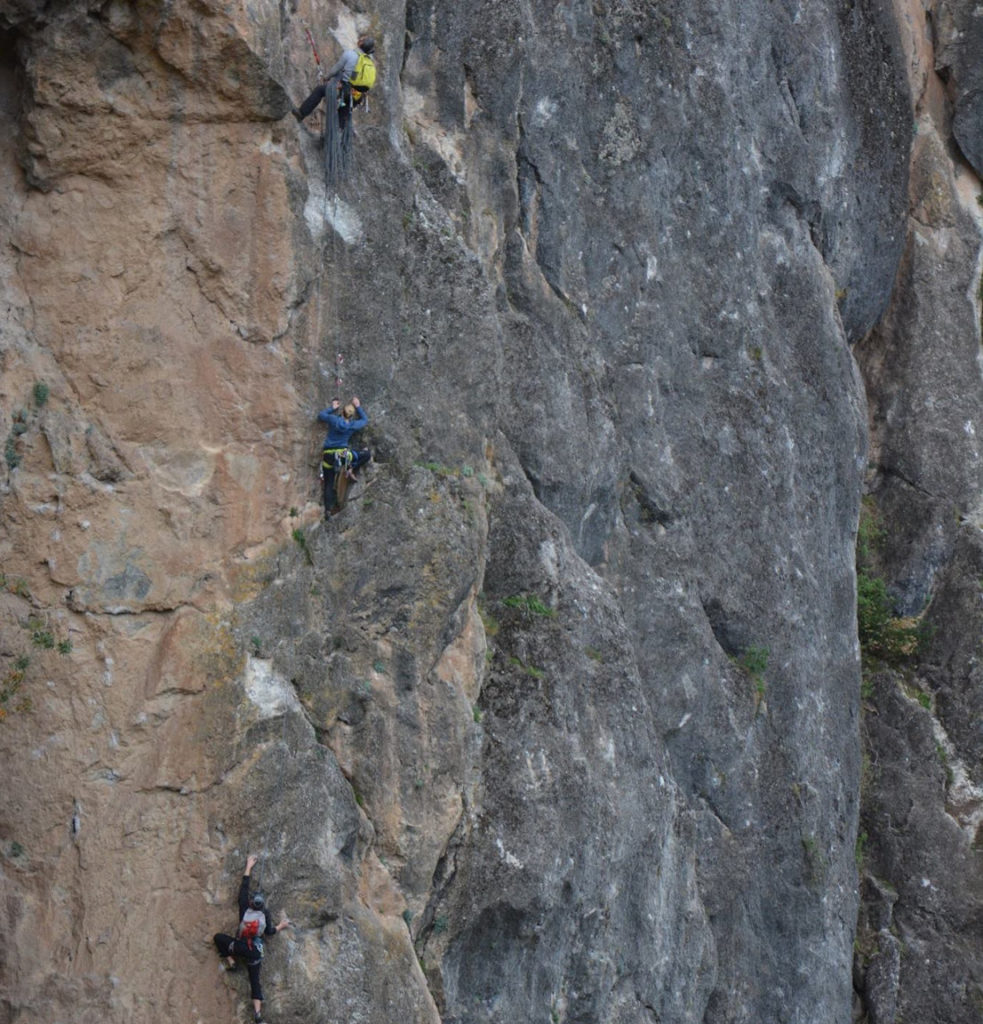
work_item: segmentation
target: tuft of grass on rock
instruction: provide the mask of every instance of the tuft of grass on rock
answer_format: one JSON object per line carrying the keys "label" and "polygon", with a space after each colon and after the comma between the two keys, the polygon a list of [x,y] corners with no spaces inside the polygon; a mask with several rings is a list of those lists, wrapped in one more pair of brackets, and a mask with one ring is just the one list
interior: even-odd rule
{"label": "tuft of grass on rock", "polygon": [[308,564],[313,566],[313,557],[309,547],[306,535],[302,528],[294,528],[292,532],[292,537],[294,541],[302,551]]}

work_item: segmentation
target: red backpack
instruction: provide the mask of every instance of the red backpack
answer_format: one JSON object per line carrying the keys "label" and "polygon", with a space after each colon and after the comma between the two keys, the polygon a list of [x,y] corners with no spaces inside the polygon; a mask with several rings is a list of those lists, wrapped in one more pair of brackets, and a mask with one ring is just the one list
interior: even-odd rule
{"label": "red backpack", "polygon": [[265,929],[266,921],[265,915],[260,911],[249,909],[243,916],[239,930],[239,937],[246,940],[248,948],[252,951],[255,940],[260,940],[258,944],[261,948],[261,936]]}

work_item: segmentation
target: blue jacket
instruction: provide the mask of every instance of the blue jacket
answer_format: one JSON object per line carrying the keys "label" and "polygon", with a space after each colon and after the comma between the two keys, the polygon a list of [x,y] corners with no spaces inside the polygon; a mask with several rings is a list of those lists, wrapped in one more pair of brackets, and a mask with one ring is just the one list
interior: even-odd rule
{"label": "blue jacket", "polygon": [[368,425],[368,418],[361,406],[356,409],[356,417],[349,421],[344,416],[330,408],[322,410],[318,415],[318,421],[329,424],[329,429],[323,444],[323,448],[344,448],[349,446],[351,436]]}

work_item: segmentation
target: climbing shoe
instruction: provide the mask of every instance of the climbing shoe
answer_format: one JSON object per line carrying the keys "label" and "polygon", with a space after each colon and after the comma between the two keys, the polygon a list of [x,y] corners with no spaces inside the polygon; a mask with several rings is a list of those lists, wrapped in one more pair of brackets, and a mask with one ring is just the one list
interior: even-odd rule
{"label": "climbing shoe", "polygon": [[291,107],[291,113],[298,122],[302,122],[303,117],[298,107]]}

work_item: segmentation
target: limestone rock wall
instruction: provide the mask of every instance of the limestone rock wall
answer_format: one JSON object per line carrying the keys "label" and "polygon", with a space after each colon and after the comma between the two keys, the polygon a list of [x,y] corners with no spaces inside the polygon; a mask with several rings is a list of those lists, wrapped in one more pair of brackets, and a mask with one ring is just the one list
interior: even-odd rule
{"label": "limestone rock wall", "polygon": [[[3,318],[0,354],[0,429],[6,441],[0,497],[2,755],[8,796],[0,822],[0,876],[8,924],[0,1003],[12,1022],[206,1020],[249,1013],[243,979],[221,976],[209,936],[234,925],[234,893],[246,852],[261,854],[257,880],[298,925],[271,942],[263,972],[273,1021],[845,1021],[851,1014],[861,750],[853,543],[867,455],[867,402],[850,346],[868,336],[913,265],[907,203],[932,173],[910,168],[909,40],[924,30],[878,0],[844,3],[381,0],[374,5],[306,0],[107,0],[39,5],[0,2]],[[363,30],[377,39],[380,85],[357,119],[356,170],[338,190],[325,188],[318,131],[284,116],[316,80],[305,25],[329,62]],[[338,391],[363,398],[376,460],[341,517],[320,521],[316,413]],[[926,545],[915,537],[897,564],[923,564]],[[947,67],[969,66],[958,29]],[[939,445],[964,415],[949,408]],[[975,486],[967,448],[959,486]],[[875,455],[892,443],[874,428]]]}
{"label": "limestone rock wall", "polygon": [[872,455],[868,481],[868,511],[875,526],[874,560],[899,614],[920,617],[926,629],[920,658],[892,668],[870,664],[864,684],[864,794],[858,851],[863,895],[855,974],[861,1001],[872,1023],[912,1020],[958,1022],[977,1020],[983,998],[980,956],[980,691],[977,665],[979,641],[980,450],[977,434],[983,389],[980,371],[983,216],[977,131],[979,127],[980,10],[970,3],[907,4],[900,12],[915,103],[916,133],[912,153],[907,238],[892,301],[880,325],[856,348],[870,399]]}

